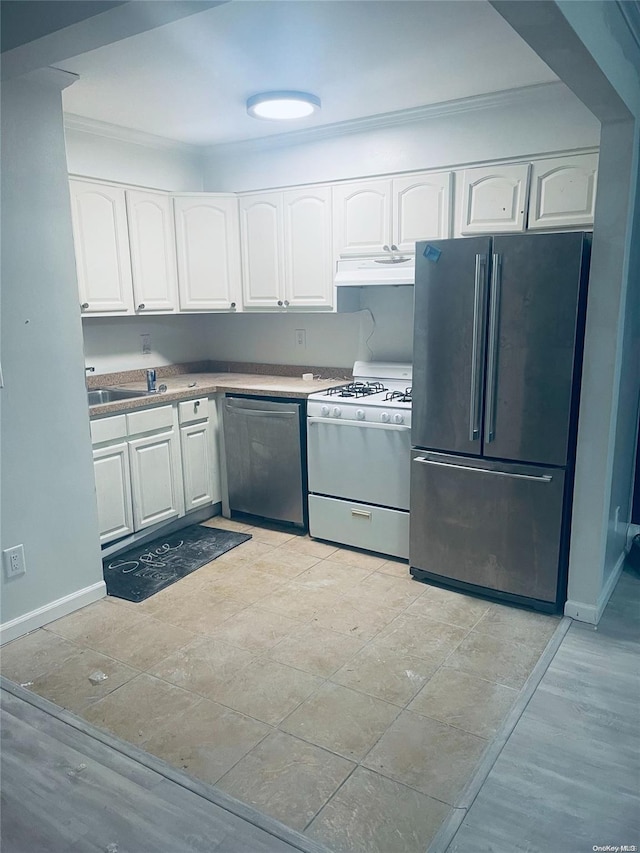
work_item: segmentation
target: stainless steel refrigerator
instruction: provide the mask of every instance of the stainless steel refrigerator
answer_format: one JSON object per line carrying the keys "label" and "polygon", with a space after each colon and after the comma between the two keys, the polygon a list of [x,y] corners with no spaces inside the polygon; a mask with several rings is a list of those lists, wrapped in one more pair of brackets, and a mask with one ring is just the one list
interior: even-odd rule
{"label": "stainless steel refrigerator", "polygon": [[581,232],[549,234],[507,235],[417,243],[416,252],[410,525],[410,571],[414,577],[553,612],[566,601],[566,580],[585,307],[591,235]]}

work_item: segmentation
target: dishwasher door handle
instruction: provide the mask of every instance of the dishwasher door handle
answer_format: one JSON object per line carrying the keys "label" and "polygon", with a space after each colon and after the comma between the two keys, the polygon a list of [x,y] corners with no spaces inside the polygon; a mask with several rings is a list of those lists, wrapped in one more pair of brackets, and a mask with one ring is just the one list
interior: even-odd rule
{"label": "dishwasher door handle", "polygon": [[298,412],[280,412],[272,410],[257,409],[253,409],[242,407],[236,407],[228,403],[225,403],[225,409],[230,412],[238,414],[253,416],[260,416],[265,415],[277,418],[291,418],[298,417]]}

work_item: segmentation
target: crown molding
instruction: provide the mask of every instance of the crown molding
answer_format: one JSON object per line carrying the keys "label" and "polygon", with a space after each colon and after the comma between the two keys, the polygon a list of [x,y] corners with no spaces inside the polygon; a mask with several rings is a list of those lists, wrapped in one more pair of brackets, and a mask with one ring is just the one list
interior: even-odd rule
{"label": "crown molding", "polygon": [[203,146],[204,154],[214,154],[226,150],[262,150],[318,141],[369,131],[400,126],[443,117],[480,110],[513,106],[543,101],[557,93],[569,91],[562,81],[540,84],[454,100],[340,122],[311,128],[233,142]]}
{"label": "crown molding", "polygon": [[565,84],[558,81],[464,98],[304,129],[249,139],[205,145],[196,145],[65,112],[64,121],[65,128],[121,141],[158,149],[177,150],[192,154],[214,154],[228,149],[249,151],[283,147],[334,138],[357,133],[406,125],[453,115],[494,108],[501,108],[544,101],[558,93],[567,91]]}
{"label": "crown molding", "polygon": [[195,145],[153,134],[70,113],[64,113],[64,127],[68,129],[142,146],[166,150],[178,150],[185,153],[198,154],[202,151],[201,146]]}

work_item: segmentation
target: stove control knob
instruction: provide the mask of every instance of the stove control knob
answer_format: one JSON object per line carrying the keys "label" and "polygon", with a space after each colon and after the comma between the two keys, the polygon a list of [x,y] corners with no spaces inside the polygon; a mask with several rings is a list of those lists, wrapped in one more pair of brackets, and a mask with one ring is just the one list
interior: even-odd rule
{"label": "stove control knob", "polygon": [[327,416],[330,414],[330,410],[329,406],[323,405],[321,408],[321,415],[323,416]]}
{"label": "stove control knob", "polygon": [[337,406],[335,406],[332,411],[333,416],[336,417],[340,417],[341,415],[341,408]]}
{"label": "stove control knob", "polygon": [[386,412],[382,412],[380,416],[380,420],[384,423],[388,423],[390,420],[390,415]]}
{"label": "stove control knob", "polygon": [[356,410],[356,418],[360,420],[364,420],[365,418],[365,414],[364,410],[360,408]]}
{"label": "stove control knob", "polygon": [[402,424],[404,421],[404,417],[401,413],[398,413],[394,414],[393,419],[394,423],[398,424]]}

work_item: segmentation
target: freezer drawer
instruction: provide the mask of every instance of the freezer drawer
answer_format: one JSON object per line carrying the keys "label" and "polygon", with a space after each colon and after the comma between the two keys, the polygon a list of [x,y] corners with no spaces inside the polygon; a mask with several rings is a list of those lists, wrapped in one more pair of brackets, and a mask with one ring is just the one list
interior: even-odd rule
{"label": "freezer drawer", "polygon": [[407,560],[409,548],[409,513],[365,504],[314,495],[309,495],[309,531],[311,536],[402,558]]}
{"label": "freezer drawer", "polygon": [[411,483],[410,565],[441,578],[544,602],[556,602],[563,514],[564,470],[465,458],[414,450],[412,454]]}

